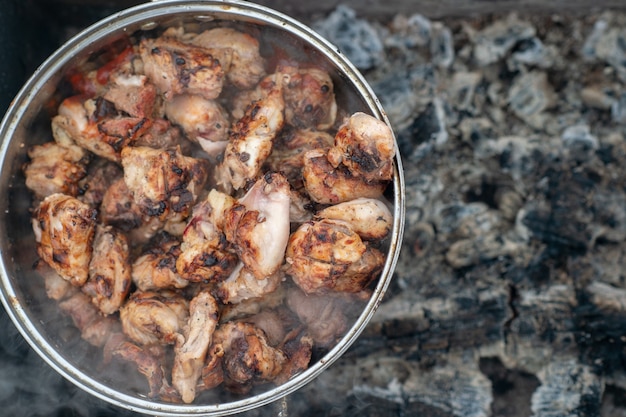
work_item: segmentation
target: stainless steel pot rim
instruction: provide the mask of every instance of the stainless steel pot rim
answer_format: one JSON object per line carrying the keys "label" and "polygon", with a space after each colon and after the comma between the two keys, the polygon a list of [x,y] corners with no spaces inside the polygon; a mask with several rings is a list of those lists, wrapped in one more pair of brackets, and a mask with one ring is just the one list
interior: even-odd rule
{"label": "stainless steel pot rim", "polygon": [[[0,259],[0,294],[6,311],[22,335],[30,345],[53,369],[86,392],[107,402],[132,411],[159,416],[190,415],[216,416],[242,412],[267,404],[287,395],[300,388],[315,378],[342,355],[363,330],[377,309],[388,286],[399,255],[404,227],[404,205],[405,197],[403,172],[399,152],[396,150],[394,184],[394,221],[389,250],[381,276],[372,296],[360,316],[341,341],[320,360],[312,365],[305,371],[284,384],[248,398],[223,404],[199,405],[187,405],[163,403],[124,394],[79,371],[50,345],[32,323],[19,299],[6,268],[7,263],[13,262],[4,250]],[[223,1],[217,0],[158,0],[127,9],[112,15],[87,28],[65,43],[42,64],[20,90],[0,125],[0,137],[7,139],[12,136],[34,98],[63,67],[79,52],[88,51],[94,42],[119,31],[142,24],[149,24],[167,16],[178,14],[195,14],[199,16],[228,16],[259,21],[287,31],[306,41],[330,60],[351,80],[362,95],[373,115],[389,124],[388,119],[379,101],[361,74],[341,53],[336,47],[303,24],[284,14],[260,5],[238,0]],[[3,140],[0,146],[0,169],[7,169],[7,152],[10,140]]]}

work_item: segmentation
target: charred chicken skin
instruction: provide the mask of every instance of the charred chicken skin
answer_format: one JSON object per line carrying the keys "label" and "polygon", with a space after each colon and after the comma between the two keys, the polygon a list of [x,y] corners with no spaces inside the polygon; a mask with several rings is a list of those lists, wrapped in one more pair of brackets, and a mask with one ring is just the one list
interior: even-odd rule
{"label": "charred chicken skin", "polygon": [[119,231],[114,229],[110,226],[97,225],[95,233],[92,257],[89,266],[89,276],[82,289],[86,294],[92,297],[92,303],[97,306],[103,314],[109,315],[118,311],[125,301],[130,290],[131,280],[130,250],[126,236]]}
{"label": "charred chicken skin", "polygon": [[208,155],[215,157],[221,153],[226,148],[228,137],[229,117],[224,108],[214,100],[209,100],[197,95],[182,94],[174,97],[165,103],[165,113],[168,119],[173,123],[181,127],[189,139],[199,144]]}
{"label": "charred chicken skin", "polygon": [[285,105],[282,93],[282,80],[279,73],[262,82],[268,83],[267,93],[264,97],[249,104],[243,116],[232,126],[228,144],[225,150],[223,161],[218,168],[218,181],[225,190],[233,189],[238,190],[244,187],[248,181],[256,179],[263,164],[271,152],[274,139],[283,126],[284,122],[284,109]]}
{"label": "charred chicken skin", "polygon": [[225,210],[235,204],[235,200],[227,195],[212,189],[205,201],[198,203],[193,209],[192,215],[185,229],[181,246],[181,252],[176,261],[176,268],[181,277],[192,282],[218,282],[228,277],[238,263],[237,256],[230,248],[222,229],[222,223],[221,219]]}
{"label": "charred chicken skin", "polygon": [[228,81],[239,89],[248,89],[254,87],[265,73],[265,61],[262,57],[259,50],[259,41],[250,35],[228,27],[211,29],[191,38],[190,43],[203,47],[212,52],[217,57],[221,57],[220,62],[224,68],[226,75]]}
{"label": "charred chicken skin", "polygon": [[35,145],[29,149],[28,154],[30,161],[24,166],[24,172],[26,179],[26,185],[34,194],[38,198],[42,199],[52,194],[61,193],[76,197],[80,190],[79,181],[87,175],[87,165],[89,161],[89,155],[83,148],[71,144],[64,146],[54,142],[48,142],[41,145]]}
{"label": "charred chicken skin", "polygon": [[35,211],[33,219],[33,226],[39,256],[61,276],[76,286],[82,286],[88,278],[96,225],[96,210],[75,198],[64,194],[56,193],[45,198],[39,205]]}
{"label": "charred chicken skin", "polygon": [[136,291],[131,294],[128,300],[120,310],[120,319],[124,333],[132,340],[141,345],[147,345],[157,343],[174,344],[186,323],[189,316],[189,302],[178,292],[164,290],[159,292],[149,291]]}
{"label": "charred chicken skin", "polygon": [[166,37],[161,37],[154,39],[144,39],[139,46],[139,53],[143,62],[144,71],[147,76],[156,86],[158,90],[167,100],[178,94],[197,94],[209,100],[217,98],[222,91],[224,79],[224,71],[218,60],[214,58],[206,48],[183,43],[174,38]]}
{"label": "charred chicken skin", "polygon": [[127,116],[119,113],[113,104],[101,97],[95,98],[86,98],[82,96],[73,96],[64,100],[59,107],[57,116],[52,119],[52,132],[57,143],[66,144],[73,143],[99,156],[119,163],[121,149],[130,144],[150,129],[151,122],[150,118]]}
{"label": "charred chicken skin", "polygon": [[335,204],[352,200],[356,198],[380,198],[386,186],[386,182],[380,181],[366,182],[358,176],[354,176],[344,165],[333,167],[329,161],[328,156],[326,151],[322,149],[315,149],[305,153],[302,174],[305,189],[310,198],[314,201],[321,204]]}
{"label": "charred chicken skin", "polygon": [[183,332],[176,337],[175,355],[172,373],[172,383],[179,393],[185,403],[190,403],[194,400],[196,393],[196,387],[203,368],[208,350],[211,344],[213,335],[218,323],[219,310],[218,303],[208,291],[202,291],[192,299],[189,306],[190,311],[187,324],[183,328]]}
{"label": "charred chicken skin", "polygon": [[300,67],[293,65],[280,66],[280,72],[284,74],[286,80],[284,89],[285,107],[285,118],[288,124],[300,129],[311,128],[322,130],[332,127],[335,122],[337,110],[332,80],[327,72],[315,67]]}
{"label": "charred chicken skin", "polygon": [[289,212],[290,206],[290,188],[288,182],[282,175],[269,173],[256,182],[244,196],[226,212],[224,230],[227,238],[233,245],[245,267],[258,279],[263,279],[274,274],[282,264],[290,230]]}
{"label": "charred chicken skin", "polygon": [[222,364],[223,368],[224,382],[229,389],[235,392],[244,393],[250,390],[254,384],[271,381],[280,374],[287,358],[283,352],[270,345],[264,332],[252,324],[241,322],[229,322],[217,329],[214,335],[215,343],[220,345],[223,352]]}
{"label": "charred chicken skin", "polygon": [[178,215],[187,216],[198,197],[198,193],[204,185],[207,179],[207,165],[205,161],[183,155],[180,148],[163,150],[158,150],[147,147],[125,147],[121,153],[121,162],[124,169],[124,180],[133,197],[134,201],[141,209],[144,214],[162,219]]}
{"label": "charred chicken skin", "polygon": [[181,243],[177,238],[166,232],[160,232],[154,236],[146,246],[144,251],[135,259],[132,265],[132,280],[138,289],[144,291],[167,289],[178,289],[185,288],[190,282],[182,278],[177,272],[176,263],[181,251]]}
{"label": "charred chicken skin", "polygon": [[328,156],[330,163],[335,167],[345,165],[353,176],[361,178],[366,182],[381,181],[387,181],[391,180],[393,173],[394,140],[391,130],[384,122],[362,112],[357,112],[350,117],[340,128],[335,137],[335,146],[330,149]]}

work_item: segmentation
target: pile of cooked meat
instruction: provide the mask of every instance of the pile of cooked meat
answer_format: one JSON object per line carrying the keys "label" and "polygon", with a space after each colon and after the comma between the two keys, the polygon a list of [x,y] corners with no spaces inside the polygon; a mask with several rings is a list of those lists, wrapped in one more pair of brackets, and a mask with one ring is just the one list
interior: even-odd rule
{"label": "pile of cooked meat", "polygon": [[308,367],[315,349],[329,349],[340,339],[371,294],[371,289],[385,262],[385,244],[394,220],[383,194],[393,177],[394,135],[385,123],[365,113],[341,114],[330,73],[312,63],[296,62],[287,58],[261,56],[258,38],[237,28],[217,27],[194,33],[173,27],[152,38],[127,38],[67,76],[70,93],[63,97],[51,122],[52,140],[30,147],[24,170],[26,184],[33,194],[32,222],[39,260],[36,267],[45,281],[47,293],[70,318],[88,343],[102,348],[104,360],[130,361],[147,379],[150,396],[166,401],[191,403],[200,392],[220,387],[235,393],[247,393],[255,386],[268,383],[281,384]]}

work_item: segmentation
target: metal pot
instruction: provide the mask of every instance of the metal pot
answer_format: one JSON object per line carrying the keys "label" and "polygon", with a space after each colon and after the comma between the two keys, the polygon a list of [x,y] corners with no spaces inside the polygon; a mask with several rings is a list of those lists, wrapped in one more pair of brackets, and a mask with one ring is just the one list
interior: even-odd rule
{"label": "metal pot", "polygon": [[93,395],[120,407],[159,416],[202,415],[227,415],[251,409],[279,399],[307,384],[342,355],[360,334],[376,310],[391,279],[401,245],[404,217],[404,186],[400,157],[396,152],[394,181],[387,193],[394,206],[394,223],[384,267],[371,298],[361,313],[338,343],[305,371],[285,383],[262,392],[254,392],[247,397],[216,397],[198,404],[180,405],[151,400],[143,395],[145,381],[133,375],[120,374],[124,369],[98,368],[98,352],[74,334],[55,302],[47,298],[43,282],[33,268],[36,258],[30,215],[31,197],[21,170],[29,146],[50,140],[50,104],[58,93],[59,84],[66,73],[121,36],[142,32],[150,33],[161,28],[181,24],[191,27],[209,26],[220,20],[234,21],[243,26],[255,26],[262,29],[263,42],[279,45],[290,54],[308,59],[324,65],[334,79],[338,103],[349,112],[364,111],[388,123],[387,118],[379,102],[365,80],[336,48],[304,25],[276,11],[244,1],[200,1],[165,0],[144,4],[115,14],[93,25],[75,36],[48,58],[20,90],[5,116],[0,129],[2,140],[0,151],[0,193],[6,197],[0,202],[0,270],[2,302],[13,322],[34,350],[52,367],[71,382]]}

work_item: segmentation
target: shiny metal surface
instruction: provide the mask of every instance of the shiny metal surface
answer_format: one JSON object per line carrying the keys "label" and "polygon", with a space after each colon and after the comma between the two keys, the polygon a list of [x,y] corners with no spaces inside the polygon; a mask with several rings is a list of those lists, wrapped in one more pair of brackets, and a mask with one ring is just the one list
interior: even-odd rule
{"label": "shiny metal surface", "polygon": [[394,223],[385,265],[372,297],[361,314],[338,344],[307,370],[281,386],[240,399],[216,398],[209,403],[184,405],[166,403],[146,398],[138,387],[143,382],[130,375],[121,378],[112,371],[97,368],[92,358],[99,353],[73,336],[67,319],[61,316],[53,301],[46,298],[42,281],[32,269],[36,258],[29,216],[30,198],[21,170],[28,146],[50,140],[49,123],[49,109],[63,74],[118,37],[179,23],[194,25],[224,19],[260,26],[287,37],[286,46],[299,53],[313,54],[333,72],[339,95],[353,90],[357,93],[356,101],[342,104],[353,110],[364,110],[390,124],[380,103],[364,79],[336,48],[305,26],[287,16],[264,7],[242,1],[198,1],[160,0],[135,7],[115,14],[86,29],[70,40],[45,61],[20,91],[6,114],[0,127],[1,146],[0,151],[0,192],[4,197],[0,202],[0,293],[4,307],[23,336],[38,354],[60,374],[87,392],[113,404],[133,411],[160,416],[217,416],[242,412],[280,399],[311,381],[343,354],[360,334],[378,307],[391,279],[401,246],[404,222],[404,182],[400,157],[396,151],[395,172],[390,198],[394,205]]}

